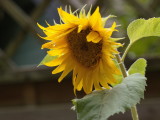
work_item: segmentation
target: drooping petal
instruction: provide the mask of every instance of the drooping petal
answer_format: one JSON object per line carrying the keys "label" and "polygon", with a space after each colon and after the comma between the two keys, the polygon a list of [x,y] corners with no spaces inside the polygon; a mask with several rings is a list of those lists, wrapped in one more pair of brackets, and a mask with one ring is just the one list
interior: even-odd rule
{"label": "drooping petal", "polygon": [[87,35],[87,41],[89,42],[98,43],[102,38],[99,34],[98,32],[92,31]]}

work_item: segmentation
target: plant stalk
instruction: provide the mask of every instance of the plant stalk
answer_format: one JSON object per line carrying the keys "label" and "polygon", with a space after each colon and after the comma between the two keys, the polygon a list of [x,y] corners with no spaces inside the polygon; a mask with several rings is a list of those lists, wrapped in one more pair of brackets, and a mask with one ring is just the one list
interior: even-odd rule
{"label": "plant stalk", "polygon": [[139,120],[139,119],[136,106],[133,106],[131,109],[132,116],[133,120]]}
{"label": "plant stalk", "polygon": [[[124,78],[128,76],[126,69],[123,62],[124,61],[124,59],[123,60],[122,62],[122,60],[119,54],[115,55],[120,67],[122,74]],[[136,105],[132,107],[131,108],[132,119],[134,120],[139,120],[138,113],[137,112]],[[127,53],[127,52],[126,51],[126,53]],[[126,58],[124,57],[123,58]]]}
{"label": "plant stalk", "polygon": [[124,60],[132,44],[130,43],[127,47],[121,59],[122,62],[124,62]]}

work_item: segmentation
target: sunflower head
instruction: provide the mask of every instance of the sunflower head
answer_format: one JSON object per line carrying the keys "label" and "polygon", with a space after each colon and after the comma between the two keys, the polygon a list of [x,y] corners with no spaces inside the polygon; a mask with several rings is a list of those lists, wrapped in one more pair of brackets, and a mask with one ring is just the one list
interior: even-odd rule
{"label": "sunflower head", "polygon": [[97,7],[93,14],[90,14],[90,10],[87,14],[83,7],[79,14],[70,10],[70,14],[58,7],[58,12],[63,23],[52,25],[54,26],[48,24],[48,27],[44,27],[38,24],[41,29],[43,30],[46,35],[43,39],[48,40],[48,42],[42,45],[42,48],[48,48],[49,50],[47,53],[51,56],[57,56],[57,58],[48,62],[44,64],[51,67],[58,66],[52,71],[52,75],[57,73],[62,72],[62,74],[57,81],[61,82],[66,75],[72,71],[73,72],[73,76],[72,80],[74,88],[74,92],[79,91],[83,88],[86,94],[90,93],[93,89],[98,90],[102,90],[102,88],[110,89],[109,85],[115,84],[118,82],[114,76],[120,74],[121,74],[114,61],[114,54],[118,54],[117,47],[122,45],[113,41],[111,37],[113,31],[116,31],[115,27],[116,27],[115,21],[110,28],[104,28],[105,23],[110,16],[102,18],[99,12],[99,7]]}

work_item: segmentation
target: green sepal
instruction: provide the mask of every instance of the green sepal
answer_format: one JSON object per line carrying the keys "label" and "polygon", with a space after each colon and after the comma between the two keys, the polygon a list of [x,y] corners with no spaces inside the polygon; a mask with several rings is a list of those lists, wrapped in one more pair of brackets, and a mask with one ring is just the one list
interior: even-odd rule
{"label": "green sepal", "polygon": [[48,53],[43,59],[38,66],[45,65],[45,63],[49,62],[57,58],[57,56],[50,56]]}
{"label": "green sepal", "polygon": [[124,37],[122,38],[114,38],[110,37],[109,39],[112,41],[116,41],[114,42],[124,39]]}

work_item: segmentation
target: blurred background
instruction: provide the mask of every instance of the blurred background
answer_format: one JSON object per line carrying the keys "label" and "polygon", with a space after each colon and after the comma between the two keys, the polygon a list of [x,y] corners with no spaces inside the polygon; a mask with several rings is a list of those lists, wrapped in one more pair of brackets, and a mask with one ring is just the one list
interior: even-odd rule
{"label": "blurred background", "polygon": [[[151,17],[160,17],[160,0],[0,0],[0,120],[72,120],[76,120],[76,116],[75,112],[71,110],[72,105],[71,100],[75,98],[71,81],[71,75],[65,78],[60,85],[57,81],[58,75],[50,75],[53,68],[49,68],[44,66],[37,67],[46,54],[46,50],[40,50],[41,46],[45,41],[39,38],[36,33],[43,35],[42,31],[38,28],[36,23],[46,26],[46,20],[49,24],[54,25],[53,19],[59,24],[59,17],[57,11],[57,7],[69,5],[71,6],[73,10],[79,9],[87,3],[86,9],[88,9],[92,3],[93,10],[98,6],[100,6],[100,11],[103,17],[112,14],[118,17],[110,20],[109,21],[106,26],[110,26],[113,21],[115,21],[122,26],[118,27],[119,32],[114,34],[115,37],[125,37],[125,39],[119,42],[125,43],[123,48],[119,48],[121,53],[123,51],[128,43],[128,38],[126,34],[127,27],[130,22],[138,18],[143,18],[147,19]],[[138,105],[138,110],[140,119],[147,120],[160,120],[160,46],[160,42],[157,37],[151,37],[144,40],[136,42],[134,46],[130,50],[128,54],[127,59],[125,62],[127,69],[138,57],[142,57],[148,60],[148,66],[146,75],[148,79],[147,82],[148,85],[145,94],[145,100],[142,100],[140,105]],[[130,110],[124,114],[117,114],[108,120],[131,120]],[[85,94],[80,91],[76,97],[80,98]]]}

